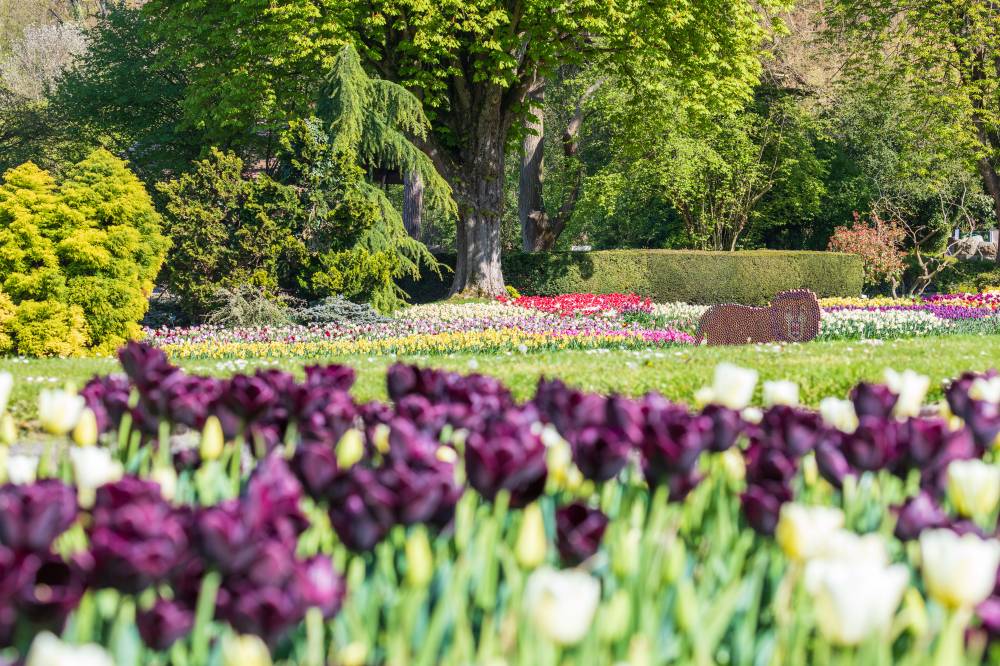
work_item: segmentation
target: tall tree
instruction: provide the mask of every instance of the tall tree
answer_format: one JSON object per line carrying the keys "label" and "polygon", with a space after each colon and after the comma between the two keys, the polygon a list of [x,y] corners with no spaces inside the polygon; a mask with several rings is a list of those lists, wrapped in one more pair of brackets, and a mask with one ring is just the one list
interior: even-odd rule
{"label": "tall tree", "polygon": [[749,2],[726,0],[666,0],[656,3],[604,0],[569,4],[547,0],[446,0],[432,4],[418,0],[341,0],[341,19],[368,63],[383,76],[419,91],[437,129],[424,146],[452,186],[459,209],[456,269],[452,292],[491,296],[503,293],[504,284],[500,260],[500,222],[503,204],[504,154],[512,129],[519,128],[529,108],[525,100],[538,79],[552,74],[559,65],[589,62],[620,74],[671,70],[693,96],[707,102],[716,97],[744,97],[758,76],[757,46],[763,32],[761,16]]}
{"label": "tall tree", "polygon": [[978,150],[978,173],[1000,219],[1000,5],[992,0],[914,0],[904,3],[881,0],[839,0],[830,5],[832,23],[835,29],[852,37],[852,50],[855,55],[849,63],[855,69],[874,76],[887,88],[893,83],[904,82],[906,94],[919,99],[925,111],[907,120],[918,128],[926,119],[945,115],[952,121],[945,125],[935,125],[936,140],[974,145]]}

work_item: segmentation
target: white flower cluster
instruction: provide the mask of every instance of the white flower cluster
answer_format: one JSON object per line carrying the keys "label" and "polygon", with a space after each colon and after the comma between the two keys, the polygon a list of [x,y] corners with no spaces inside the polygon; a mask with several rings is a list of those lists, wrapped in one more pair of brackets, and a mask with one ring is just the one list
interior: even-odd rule
{"label": "white flower cluster", "polygon": [[394,318],[401,320],[414,321],[452,321],[487,318],[505,318],[522,319],[537,316],[546,317],[544,313],[513,305],[496,302],[472,302],[459,304],[441,303],[435,303],[411,306],[400,310],[394,314]]}
{"label": "white flower cluster", "polygon": [[841,310],[837,311],[823,311],[818,339],[832,340],[839,339],[885,339],[934,335],[946,332],[955,325],[952,321],[939,318],[929,312],[919,311],[898,311]]}

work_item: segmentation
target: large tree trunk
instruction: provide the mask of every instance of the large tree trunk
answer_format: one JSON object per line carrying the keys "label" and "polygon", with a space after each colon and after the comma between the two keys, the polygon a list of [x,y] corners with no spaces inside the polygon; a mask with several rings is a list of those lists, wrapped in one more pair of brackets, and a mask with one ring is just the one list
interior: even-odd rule
{"label": "large tree trunk", "polygon": [[544,109],[542,105],[544,101],[544,87],[540,87],[531,97],[533,105],[525,124],[527,132],[523,140],[518,193],[519,219],[522,231],[522,243],[525,252],[535,252],[544,249],[543,233],[547,226],[548,218],[544,206],[542,197],[544,173]]}
{"label": "large tree trunk", "polygon": [[503,204],[504,170],[504,151],[509,125],[493,115],[499,113],[499,107],[484,106],[484,110],[467,138],[468,144],[451,180],[459,213],[456,238],[457,259],[451,295],[492,298],[506,294],[501,265],[501,242],[500,227]]}
{"label": "large tree trunk", "polygon": [[405,173],[403,181],[403,208],[402,217],[404,226],[408,234],[413,238],[419,240],[421,233],[422,214],[424,185],[419,173]]}

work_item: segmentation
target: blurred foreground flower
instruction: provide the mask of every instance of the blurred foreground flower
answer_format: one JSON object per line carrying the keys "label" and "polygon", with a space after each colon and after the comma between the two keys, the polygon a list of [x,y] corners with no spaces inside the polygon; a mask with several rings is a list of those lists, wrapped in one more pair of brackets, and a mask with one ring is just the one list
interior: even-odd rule
{"label": "blurred foreground flower", "polygon": [[120,462],[113,459],[109,450],[94,446],[71,448],[69,454],[73,469],[75,481],[82,506],[89,506],[93,501],[93,495],[97,488],[105,484],[119,480],[123,474],[123,468]]}
{"label": "blurred foreground flower", "polygon": [[27,656],[25,666],[115,666],[113,659],[105,650],[98,646],[93,644],[76,645],[65,643],[51,633],[43,632],[35,637]]}
{"label": "blurred foreground flower", "polygon": [[832,535],[844,525],[845,518],[843,512],[837,508],[818,506],[807,506],[796,503],[786,503],[781,507],[777,526],[775,532],[775,539],[787,556],[794,560],[800,561],[809,560],[823,554]]}
{"label": "blurred foreground flower", "polygon": [[558,508],[556,512],[556,525],[557,545],[561,558],[566,565],[575,566],[590,558],[599,550],[602,539],[609,522],[608,517],[598,509],[591,508],[579,502]]}
{"label": "blurred foreground flower", "polygon": [[905,565],[884,566],[877,562],[860,562],[840,560],[817,560],[810,563],[806,572],[806,586],[813,598],[818,625],[825,638],[839,645],[857,645],[875,633],[883,633],[888,630],[909,580],[909,571]]}
{"label": "blurred foreground flower", "polygon": [[524,596],[525,608],[535,627],[544,637],[559,645],[568,646],[578,643],[589,632],[600,598],[601,586],[599,580],[587,573],[579,570],[558,571],[545,566],[533,572],[527,581]]}
{"label": "blurred foreground flower", "polygon": [[966,517],[978,517],[991,515],[1000,503],[1000,466],[989,464],[977,459],[951,461],[947,468],[947,485],[948,497],[958,513]]}
{"label": "blurred foreground flower", "polygon": [[767,381],[763,383],[763,401],[765,406],[783,405],[792,406],[797,406],[799,403],[799,386],[794,382],[786,380],[779,380],[777,381]]}
{"label": "blurred foreground flower", "polygon": [[259,637],[252,635],[242,635],[238,636],[228,636],[223,640],[222,649],[222,666],[271,666],[272,662],[268,647]]}
{"label": "blurred foreground flower", "polygon": [[759,374],[755,370],[743,368],[729,363],[720,363],[715,368],[712,385],[699,390],[697,397],[699,402],[720,404],[731,409],[738,410],[742,409],[750,404]]}
{"label": "blurred foreground flower", "polygon": [[896,394],[897,399],[893,409],[893,414],[899,418],[914,417],[919,415],[925,398],[930,387],[930,378],[908,369],[900,373],[888,367],[884,373],[884,380],[891,391]]}
{"label": "blurred foreground flower", "polygon": [[1000,543],[995,539],[983,539],[974,534],[968,533],[960,536],[950,529],[931,529],[923,532],[920,537],[923,576],[927,589],[931,596],[944,605],[953,608],[972,608],[986,599],[992,591],[996,582],[997,569],[1000,564]]}
{"label": "blurred foreground flower", "polygon": [[858,428],[858,416],[853,403],[848,400],[843,400],[831,397],[827,397],[821,401],[819,407],[821,417],[826,424],[844,433],[851,434]]}
{"label": "blurred foreground flower", "polygon": [[51,435],[66,435],[75,427],[85,406],[85,401],[83,397],[72,391],[43,389],[39,394],[38,415],[41,427]]}

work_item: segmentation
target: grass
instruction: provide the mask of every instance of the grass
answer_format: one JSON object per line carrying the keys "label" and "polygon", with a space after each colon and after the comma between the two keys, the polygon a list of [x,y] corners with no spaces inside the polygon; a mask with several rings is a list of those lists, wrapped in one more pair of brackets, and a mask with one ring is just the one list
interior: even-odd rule
{"label": "grass", "polygon": [[[522,399],[532,395],[538,376],[556,377],[585,390],[639,395],[654,389],[675,400],[690,401],[695,391],[710,381],[715,364],[725,361],[759,370],[762,379],[790,379],[800,383],[802,402],[813,406],[828,395],[842,396],[859,380],[879,380],[885,368],[913,369],[932,377],[932,400],[941,396],[940,383],[967,370],[982,370],[1000,365],[1000,336],[953,337],[887,341],[879,344],[852,341],[816,342],[801,345],[728,347],[724,348],[690,347],[636,351],[574,351],[486,356],[463,354],[435,356],[381,357],[332,357],[326,362],[350,364],[359,371],[354,393],[360,400],[385,399],[384,370],[396,360],[464,372],[481,372],[499,377]],[[16,381],[10,409],[16,418],[25,423],[34,418],[38,391],[45,387],[58,387],[68,382],[80,387],[92,376],[121,370],[114,359],[102,358],[67,359],[7,359],[0,360],[0,370],[12,372]],[[201,374],[226,375],[267,365],[299,372],[305,362],[289,359],[278,361],[245,362],[192,360],[181,364],[187,371]]]}

